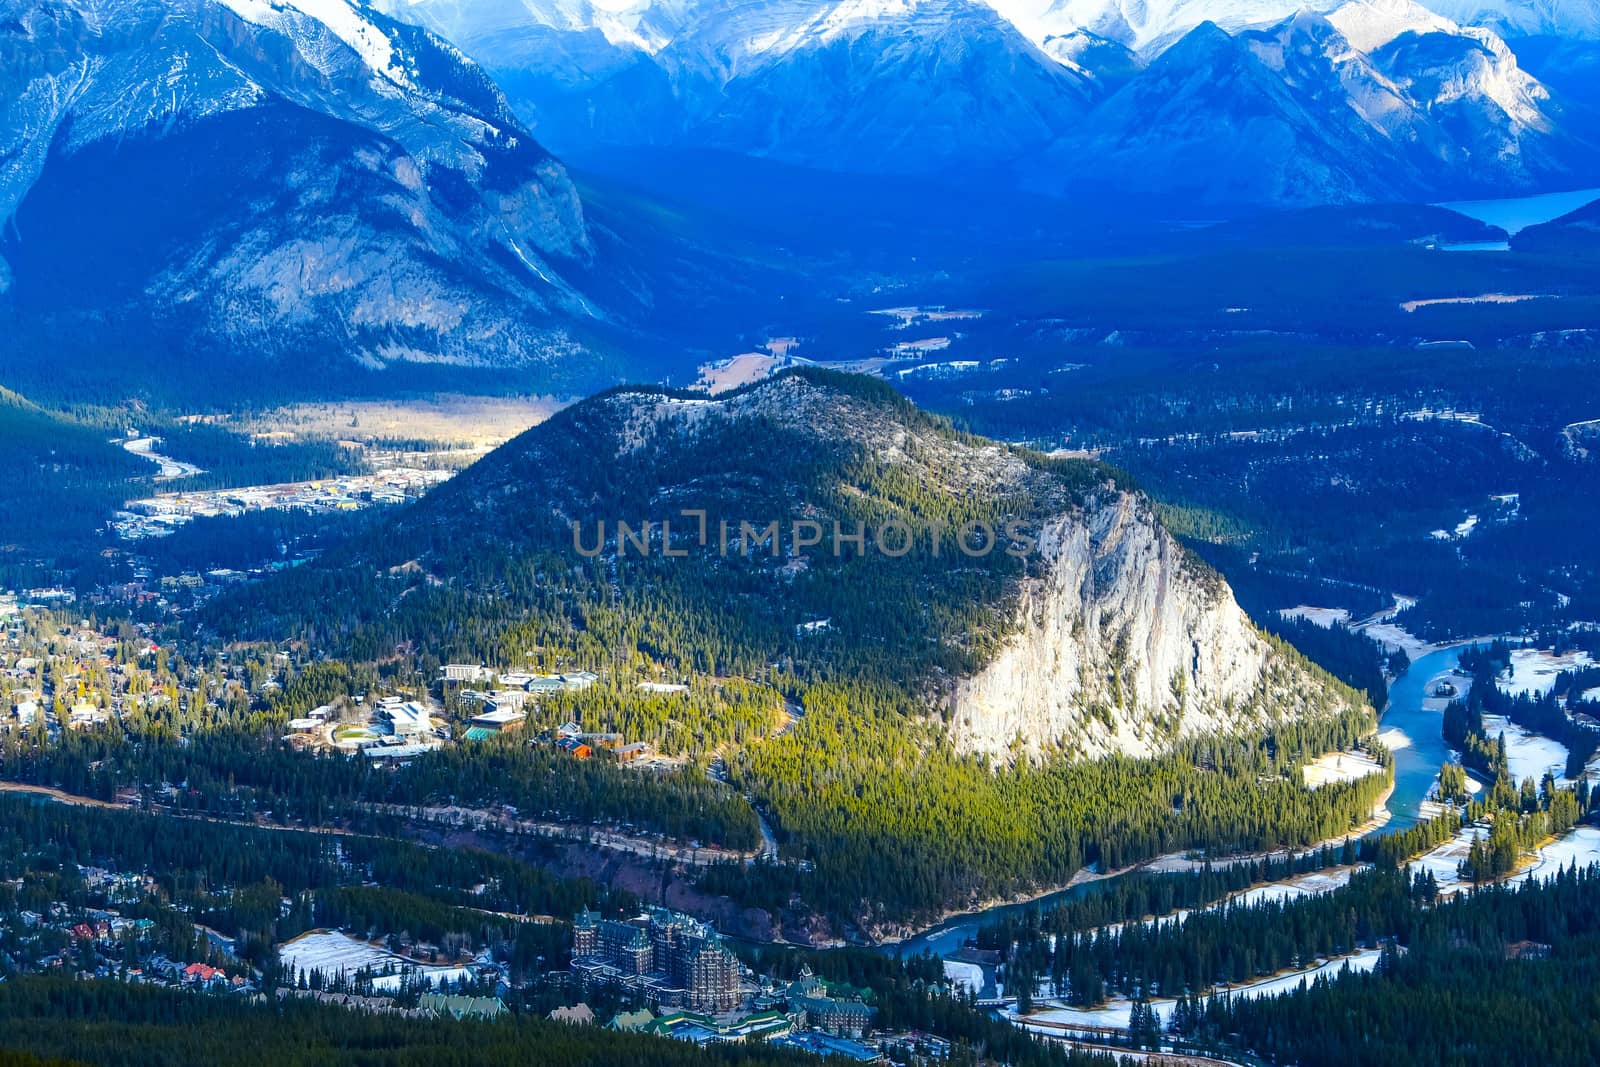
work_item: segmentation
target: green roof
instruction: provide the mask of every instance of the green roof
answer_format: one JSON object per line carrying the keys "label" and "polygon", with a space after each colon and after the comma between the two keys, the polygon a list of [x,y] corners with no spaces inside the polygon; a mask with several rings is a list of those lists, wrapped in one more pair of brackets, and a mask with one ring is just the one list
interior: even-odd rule
{"label": "green roof", "polygon": [[642,1008],[636,1011],[620,1013],[613,1018],[609,1025],[611,1029],[623,1031],[637,1031],[642,1030],[651,1025],[655,1020],[655,1016],[650,1010]]}
{"label": "green roof", "polygon": [[430,994],[423,994],[419,1001],[419,1007],[452,1016],[458,1019],[467,1017],[495,1018],[507,1010],[502,1001],[493,997],[477,997],[461,995]]}

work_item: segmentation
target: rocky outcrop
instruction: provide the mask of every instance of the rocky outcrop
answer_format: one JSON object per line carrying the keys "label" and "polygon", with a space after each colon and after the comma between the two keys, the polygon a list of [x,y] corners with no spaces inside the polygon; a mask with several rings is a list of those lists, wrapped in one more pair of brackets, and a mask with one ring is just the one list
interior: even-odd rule
{"label": "rocky outcrop", "polygon": [[1038,550],[1049,563],[1044,575],[1023,583],[1015,628],[996,658],[977,674],[957,682],[949,702],[950,730],[960,748],[1002,759],[1037,757],[1054,750],[1085,759],[1115,753],[1146,755],[1161,751],[1180,738],[1242,729],[1310,711],[1307,694],[1326,694],[1305,668],[1280,656],[1245,617],[1223,580],[1186,552],[1161,525],[1147,501],[1131,492],[1109,492],[1095,495],[1081,511],[1059,517],[1044,528]]}

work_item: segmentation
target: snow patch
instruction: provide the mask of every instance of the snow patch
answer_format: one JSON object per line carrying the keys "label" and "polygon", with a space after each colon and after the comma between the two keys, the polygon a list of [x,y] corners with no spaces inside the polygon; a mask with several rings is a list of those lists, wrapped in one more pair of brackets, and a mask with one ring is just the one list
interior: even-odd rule
{"label": "snow patch", "polygon": [[1292,608],[1280,610],[1279,616],[1288,621],[1305,620],[1325,629],[1330,629],[1336,624],[1342,625],[1350,622],[1351,614],[1348,609],[1338,608],[1327,608],[1302,605]]}
{"label": "snow patch", "polygon": [[1335,752],[1323,755],[1305,764],[1302,769],[1305,783],[1308,788],[1314,789],[1328,784],[1355,781],[1368,776],[1383,773],[1383,766],[1365,752]]}
{"label": "snow patch", "polygon": [[1535,696],[1544,696],[1552,691],[1560,674],[1591,665],[1592,661],[1587,651],[1578,650],[1557,656],[1552,650],[1518,649],[1513,651],[1509,673],[1497,679],[1497,684],[1502,691],[1514,695],[1525,693]]}
{"label": "snow patch", "polygon": [[[1024,1016],[1016,1016],[1014,1008],[1007,1010],[1007,1017],[1012,1023],[1036,1033],[1059,1035],[1060,1029],[1087,1026],[1127,1029],[1133,1004],[1125,999],[1114,999],[1101,1008],[1090,1009],[1059,1007]],[[1379,949],[1367,949],[1350,956],[1327,960],[1311,968],[1248,982],[1227,989],[1231,996],[1247,998],[1282,995],[1297,990],[1303,983],[1310,984],[1320,976],[1335,977],[1347,967],[1354,973],[1370,972],[1375,968],[1381,953]],[[1176,1001],[1171,998],[1153,998],[1149,1004],[1164,1022],[1168,1022]]]}
{"label": "snow patch", "polygon": [[1483,718],[1484,734],[1491,740],[1503,734],[1506,745],[1508,769],[1513,780],[1519,784],[1527,777],[1539,782],[1548,770],[1558,779],[1563,776],[1568,758],[1568,750],[1559,742],[1527,730],[1502,716],[1485,714]]}
{"label": "snow patch", "polygon": [[397,62],[393,42],[380,28],[363,16],[351,0],[218,0],[225,6],[250,23],[278,31],[301,45],[305,43],[295,31],[293,12],[319,23],[355,52],[372,72],[400,86],[410,85],[404,70]]}

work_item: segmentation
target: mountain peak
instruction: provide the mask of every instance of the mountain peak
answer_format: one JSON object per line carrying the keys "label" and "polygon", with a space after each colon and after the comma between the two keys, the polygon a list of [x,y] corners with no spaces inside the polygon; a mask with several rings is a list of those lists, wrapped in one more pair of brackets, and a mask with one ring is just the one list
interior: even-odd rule
{"label": "mountain peak", "polygon": [[46,335],[29,346],[47,350],[57,330],[96,350],[101,331],[144,339],[161,360],[215,359],[247,367],[320,353],[314,372],[335,373],[407,363],[537,366],[554,374],[576,347],[567,330],[606,317],[579,290],[596,255],[578,194],[560,164],[519,125],[493,82],[455,48],[416,26],[397,23],[356,0],[72,0],[62,3],[11,3],[14,19],[0,30],[0,82],[12,103],[0,121],[0,255],[8,267],[7,300]]}
{"label": "mountain peak", "polygon": [[1328,18],[1354,47],[1363,52],[1371,53],[1406,33],[1423,34],[1435,33],[1460,34],[1461,28],[1453,22],[1410,0],[1350,0],[1329,13]]}

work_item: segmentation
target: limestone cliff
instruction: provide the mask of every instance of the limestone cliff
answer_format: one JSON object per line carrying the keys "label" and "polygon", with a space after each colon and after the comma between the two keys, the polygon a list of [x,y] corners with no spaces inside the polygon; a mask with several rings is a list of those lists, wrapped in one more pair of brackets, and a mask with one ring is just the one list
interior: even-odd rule
{"label": "limestone cliff", "polygon": [[949,701],[951,731],[960,748],[1002,758],[1035,757],[1054,750],[1085,758],[1115,753],[1142,755],[1163,750],[1178,738],[1239,729],[1317,711],[1338,697],[1304,665],[1275,650],[1246,618],[1223,580],[1188,554],[1161,525],[1148,502],[1133,492],[1106,491],[1091,496],[1081,509],[1052,520],[1043,529],[1038,549],[1048,564],[1043,575],[1023,582],[1014,627],[997,656],[976,675],[957,681]]}

